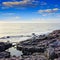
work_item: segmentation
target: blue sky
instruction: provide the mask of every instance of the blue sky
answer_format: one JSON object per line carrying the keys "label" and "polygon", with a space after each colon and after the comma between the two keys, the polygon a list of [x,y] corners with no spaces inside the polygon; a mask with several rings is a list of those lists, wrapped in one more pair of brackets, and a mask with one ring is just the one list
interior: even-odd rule
{"label": "blue sky", "polygon": [[60,22],[60,0],[0,0],[0,21],[7,22],[7,21],[10,22],[16,22],[14,21],[19,22],[24,21],[24,22],[28,21],[29,22],[52,22],[50,23],[55,22]]}

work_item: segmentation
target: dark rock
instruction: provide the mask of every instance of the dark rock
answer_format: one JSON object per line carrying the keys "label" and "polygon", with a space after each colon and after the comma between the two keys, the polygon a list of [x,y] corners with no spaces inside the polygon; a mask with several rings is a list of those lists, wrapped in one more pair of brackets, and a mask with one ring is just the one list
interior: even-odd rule
{"label": "dark rock", "polygon": [[[32,39],[28,39],[29,40],[23,41],[17,44],[17,49],[20,50],[23,52],[23,55],[32,55],[33,53],[44,53],[45,51],[47,51],[48,48],[52,47],[54,49],[54,52],[49,57],[52,60],[54,60],[55,58],[58,58],[58,57],[60,54],[59,52],[60,52],[60,49],[59,50],[57,50],[58,53],[56,54],[55,48],[59,49],[57,47],[60,47],[60,30],[56,30],[50,33],[46,36],[45,35],[40,35],[39,37],[40,37],[40,39],[36,39],[36,37],[33,40]],[[52,50],[49,51],[48,54],[51,53]],[[33,34],[34,35],[34,34]],[[59,51],[59,52],[58,52]],[[47,53],[46,53],[47,54]]]}
{"label": "dark rock", "polygon": [[0,52],[4,51],[9,48],[13,46],[11,45],[13,44],[9,43],[0,42]]}
{"label": "dark rock", "polygon": [[5,52],[0,52],[0,58],[10,58],[10,52],[9,52],[3,51]]}

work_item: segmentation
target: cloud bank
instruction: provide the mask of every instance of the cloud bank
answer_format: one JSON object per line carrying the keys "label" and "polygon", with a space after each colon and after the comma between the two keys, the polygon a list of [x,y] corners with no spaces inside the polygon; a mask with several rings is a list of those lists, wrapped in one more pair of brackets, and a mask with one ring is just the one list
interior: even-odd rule
{"label": "cloud bank", "polygon": [[52,13],[56,12],[60,10],[59,8],[54,8],[52,9],[48,9],[42,10],[38,10],[38,13]]}
{"label": "cloud bank", "polygon": [[[39,4],[38,3],[38,1],[34,0],[24,0],[20,1],[16,1],[12,2],[14,1],[5,2],[1,3],[5,6],[11,7],[16,6],[29,6],[27,5],[31,6]],[[33,3],[34,3],[34,4],[33,5]]]}

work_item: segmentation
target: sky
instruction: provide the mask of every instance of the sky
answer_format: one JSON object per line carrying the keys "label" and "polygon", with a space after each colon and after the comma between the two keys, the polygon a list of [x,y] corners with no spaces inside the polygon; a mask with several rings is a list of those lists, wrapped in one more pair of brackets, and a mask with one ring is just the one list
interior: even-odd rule
{"label": "sky", "polygon": [[60,21],[60,0],[0,0],[0,22],[32,22],[30,23],[34,22],[37,23],[35,22],[42,23],[59,23]]}

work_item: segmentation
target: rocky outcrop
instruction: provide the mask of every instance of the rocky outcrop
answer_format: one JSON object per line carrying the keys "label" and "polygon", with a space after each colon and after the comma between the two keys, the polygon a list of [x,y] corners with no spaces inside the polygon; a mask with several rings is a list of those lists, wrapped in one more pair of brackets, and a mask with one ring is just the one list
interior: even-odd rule
{"label": "rocky outcrop", "polygon": [[[23,41],[17,44],[17,49],[22,51],[23,53],[23,55],[27,55],[34,56],[31,54],[38,53],[45,53],[46,51],[46,54],[45,54],[48,58],[46,59],[54,59],[59,57],[60,51],[60,49],[56,48],[59,47],[60,47],[60,30],[56,30],[52,32],[47,35],[46,35],[41,36],[40,34],[40,39],[36,39],[34,40],[30,39],[25,41]],[[50,47],[53,49],[52,51],[50,48]],[[57,51],[58,53],[55,52]],[[48,49],[49,47],[49,51]],[[50,53],[52,54],[49,54]],[[35,55],[35,57],[36,57],[36,56]],[[53,56],[54,56],[54,57],[53,58]],[[37,58],[37,60],[38,60],[38,59]],[[42,60],[43,60],[43,59],[42,58]],[[59,51],[59,52],[58,52],[58,51]]]}
{"label": "rocky outcrop", "polygon": [[5,52],[0,52],[0,59],[3,58],[10,58],[10,52],[4,51]]}
{"label": "rocky outcrop", "polygon": [[12,47],[12,44],[7,42],[6,43],[2,42],[0,42],[0,52],[4,51],[9,48]]}

